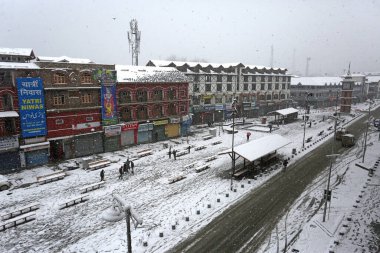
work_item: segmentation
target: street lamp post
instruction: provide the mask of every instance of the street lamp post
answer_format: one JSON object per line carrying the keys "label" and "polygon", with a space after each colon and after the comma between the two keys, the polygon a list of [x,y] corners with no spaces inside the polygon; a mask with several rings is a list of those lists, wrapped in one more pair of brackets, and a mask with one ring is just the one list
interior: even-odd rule
{"label": "street lamp post", "polygon": [[306,147],[305,146],[305,140],[306,124],[306,116],[308,104],[308,97],[312,96],[312,93],[306,93],[305,100],[305,105],[304,120],[304,126],[303,139],[303,143],[302,148]]}
{"label": "street lamp post", "polygon": [[331,154],[326,156],[330,158],[330,164],[328,177],[327,188],[324,193],[324,197],[325,201],[323,217],[323,222],[325,222],[326,216],[327,206],[327,202],[331,201],[330,181],[331,177],[331,172],[333,163],[333,159],[341,154]]}
{"label": "street lamp post", "polygon": [[365,155],[366,154],[367,140],[369,125],[370,121],[371,107],[371,103],[369,100],[369,110],[367,123],[364,142],[363,152],[362,163],[364,163]]}
{"label": "street lamp post", "polygon": [[232,115],[233,119],[232,130],[232,165],[231,182],[231,192],[233,189],[233,177],[235,170],[235,157],[234,146],[234,142],[235,124],[235,115],[237,111],[236,110],[236,105],[237,101],[238,100],[234,99],[232,105]]}

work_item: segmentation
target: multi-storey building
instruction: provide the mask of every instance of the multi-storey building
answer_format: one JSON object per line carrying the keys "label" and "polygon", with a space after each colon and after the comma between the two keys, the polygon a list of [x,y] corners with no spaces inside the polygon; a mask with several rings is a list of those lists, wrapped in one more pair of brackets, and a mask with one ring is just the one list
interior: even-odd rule
{"label": "multi-storey building", "polygon": [[184,74],[173,68],[148,67],[116,65],[117,75],[117,106],[119,118],[122,127],[121,136],[121,146],[133,144],[164,140],[168,138],[186,135],[189,123],[189,114],[188,81]]}
{"label": "multi-storey building", "polygon": [[369,75],[367,76],[368,88],[368,98],[371,99],[379,99],[380,97],[380,75]]}
{"label": "multi-storey building", "polygon": [[[342,78],[338,77],[293,77],[292,79],[290,91],[290,97],[296,104],[304,107],[306,103],[306,98],[308,101],[308,105],[317,108],[321,108],[339,105],[339,99],[341,91],[342,86],[341,84]],[[307,93],[312,93],[312,96],[307,96]]]}
{"label": "multi-storey building", "polygon": [[166,61],[152,60],[147,63],[148,66],[173,67],[184,73],[189,79],[190,110],[193,114],[193,122],[196,124],[210,122],[221,121],[231,116],[232,109],[231,104],[235,98],[237,101],[238,116],[255,117],[277,109],[284,108],[288,106],[290,80],[291,76],[286,73],[287,70],[282,68],[270,68],[257,66],[247,65],[240,63],[217,64],[213,63],[185,62]]}
{"label": "multi-storey building", "polygon": [[14,62],[25,63],[29,62],[32,60],[36,58],[32,49],[24,48],[0,48],[0,62],[11,62],[16,63]]}
{"label": "multi-storey building", "polygon": [[[90,63],[76,63],[81,61],[76,61],[72,58],[70,62],[65,61],[61,62],[53,61],[37,61],[36,64],[41,68],[38,74],[43,80],[46,107],[47,139],[50,144],[50,159],[64,159],[83,156],[98,153],[104,151],[103,134],[101,108],[101,80],[95,76],[95,72],[102,69],[109,70],[114,70],[114,65],[106,65]],[[116,146],[115,149],[119,148],[117,140],[115,144],[107,143],[110,145]]]}

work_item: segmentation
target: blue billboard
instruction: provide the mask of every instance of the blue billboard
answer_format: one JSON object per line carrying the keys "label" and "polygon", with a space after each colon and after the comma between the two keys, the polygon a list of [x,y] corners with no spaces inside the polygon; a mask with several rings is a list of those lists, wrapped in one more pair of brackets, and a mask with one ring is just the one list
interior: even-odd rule
{"label": "blue billboard", "polygon": [[19,105],[20,121],[21,123],[22,137],[26,138],[28,137],[45,136],[47,132],[46,123],[46,117],[44,99],[42,78],[16,78],[18,95]]}

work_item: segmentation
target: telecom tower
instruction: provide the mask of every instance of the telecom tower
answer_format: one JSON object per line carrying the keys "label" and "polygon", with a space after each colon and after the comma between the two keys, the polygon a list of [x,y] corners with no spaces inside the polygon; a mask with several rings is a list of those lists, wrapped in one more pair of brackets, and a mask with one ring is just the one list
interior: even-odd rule
{"label": "telecom tower", "polygon": [[141,33],[138,29],[138,24],[136,19],[132,19],[130,22],[130,30],[128,33],[129,48],[132,53],[132,65],[137,66],[138,64],[138,55],[140,51],[140,45]]}

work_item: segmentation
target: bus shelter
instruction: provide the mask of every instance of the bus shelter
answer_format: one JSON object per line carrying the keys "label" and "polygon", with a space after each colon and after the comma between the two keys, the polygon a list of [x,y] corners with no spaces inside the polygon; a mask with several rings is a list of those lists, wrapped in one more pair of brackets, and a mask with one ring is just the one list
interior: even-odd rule
{"label": "bus shelter", "polygon": [[267,114],[268,116],[273,115],[275,116],[275,123],[279,123],[277,124],[284,123],[289,123],[294,121],[298,119],[298,110],[294,108],[285,108],[287,109],[283,109],[270,112]]}

